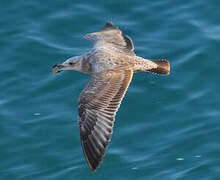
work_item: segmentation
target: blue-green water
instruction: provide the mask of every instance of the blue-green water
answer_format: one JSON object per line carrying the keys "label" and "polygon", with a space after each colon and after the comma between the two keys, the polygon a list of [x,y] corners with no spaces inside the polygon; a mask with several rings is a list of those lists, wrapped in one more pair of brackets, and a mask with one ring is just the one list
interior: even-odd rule
{"label": "blue-green water", "polygon": [[[126,1],[122,0],[112,1],[74,1],[67,0],[31,1],[19,0],[21,1],[1,1],[0,20],[0,153],[0,180],[11,180],[110,179],[193,180],[201,180],[220,179],[220,84],[220,61],[219,57],[220,49],[220,2],[216,0],[207,1],[203,0],[196,1],[152,0]],[[82,38],[84,34],[101,29],[106,21],[112,21],[133,39],[136,54],[151,59],[169,59],[171,66],[171,73],[168,77],[141,73],[135,75],[117,115],[112,139],[103,162],[96,173],[91,173],[85,161],[80,142],[77,121],[77,102],[78,96],[90,77],[76,72],[65,72],[56,76],[51,73],[51,66],[62,61],[71,56],[82,54],[92,47],[90,43]]]}

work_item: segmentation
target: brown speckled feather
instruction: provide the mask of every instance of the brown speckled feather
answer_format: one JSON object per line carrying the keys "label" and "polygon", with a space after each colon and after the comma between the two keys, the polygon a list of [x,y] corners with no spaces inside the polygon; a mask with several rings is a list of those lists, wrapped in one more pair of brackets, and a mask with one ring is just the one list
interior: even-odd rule
{"label": "brown speckled feather", "polygon": [[133,74],[132,70],[120,71],[109,70],[107,71],[92,75],[90,80],[86,87],[81,94],[79,98],[79,104],[78,108],[79,114],[79,127],[82,146],[88,164],[92,171],[95,171],[101,162],[106,150],[108,144],[111,138],[116,113],[119,107],[123,97],[129,85]]}

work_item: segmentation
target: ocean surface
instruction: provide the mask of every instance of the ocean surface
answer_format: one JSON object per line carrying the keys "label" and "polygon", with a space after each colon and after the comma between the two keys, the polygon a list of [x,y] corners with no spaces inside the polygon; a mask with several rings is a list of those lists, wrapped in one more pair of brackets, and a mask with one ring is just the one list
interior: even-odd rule
{"label": "ocean surface", "polygon": [[[11,1],[0,1],[0,129],[0,180],[42,180],[115,179],[119,180],[123,179],[164,180],[220,180],[220,19],[220,1],[214,0],[185,1],[169,0],[143,0],[135,1],[130,0],[104,1],[55,0],[41,1],[16,0]],[[95,173],[91,172],[85,160],[81,146],[77,121],[77,106],[78,96],[87,83],[89,76],[78,72],[70,71],[55,75],[51,73],[51,68],[54,64],[62,62],[69,57],[83,54],[91,48],[93,44],[82,38],[86,33],[93,32],[101,29],[107,21],[111,21],[133,40],[136,54],[149,59],[169,59],[171,66],[171,72],[169,76],[162,76],[144,73],[135,74],[121,107],[117,114],[112,140],[109,145],[103,162],[100,167]]]}

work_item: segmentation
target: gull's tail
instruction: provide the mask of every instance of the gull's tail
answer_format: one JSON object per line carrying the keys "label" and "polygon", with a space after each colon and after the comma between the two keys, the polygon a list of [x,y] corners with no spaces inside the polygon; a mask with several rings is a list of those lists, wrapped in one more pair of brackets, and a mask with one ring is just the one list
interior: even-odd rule
{"label": "gull's tail", "polygon": [[151,61],[154,62],[157,66],[157,67],[150,69],[146,70],[149,72],[159,74],[165,75],[169,75],[170,71],[170,66],[169,61],[165,60],[157,60],[155,61]]}

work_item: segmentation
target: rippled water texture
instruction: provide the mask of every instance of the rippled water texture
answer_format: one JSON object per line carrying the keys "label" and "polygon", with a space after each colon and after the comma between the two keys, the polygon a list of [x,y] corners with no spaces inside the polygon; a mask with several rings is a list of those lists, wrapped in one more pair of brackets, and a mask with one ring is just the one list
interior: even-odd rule
{"label": "rippled water texture", "polygon": [[[220,179],[220,111],[219,59],[220,43],[220,2],[216,0],[207,1],[203,0],[195,1],[154,0],[126,1],[121,0],[113,1],[72,1],[68,0],[30,1],[1,1],[0,22],[0,129],[0,180],[26,180],[95,179],[124,179],[201,180]],[[77,103],[78,95],[88,81],[89,76],[75,72],[65,72],[56,76],[51,73],[51,66],[62,61],[69,57],[82,54],[92,47],[90,43],[82,38],[86,33],[95,31],[103,27],[106,21],[112,21],[133,39],[136,54],[151,59],[169,59],[171,66],[171,74],[167,76],[152,75],[143,73],[135,75],[116,118],[113,136],[103,163],[96,173],[91,173],[85,161],[80,142],[77,121]]]}

